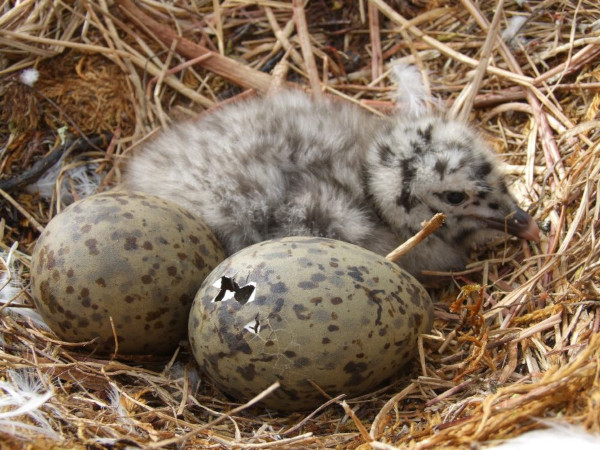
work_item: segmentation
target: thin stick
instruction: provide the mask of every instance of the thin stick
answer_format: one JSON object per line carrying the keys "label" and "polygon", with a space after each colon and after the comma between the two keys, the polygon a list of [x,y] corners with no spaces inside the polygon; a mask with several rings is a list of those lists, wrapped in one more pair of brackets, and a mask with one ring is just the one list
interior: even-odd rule
{"label": "thin stick", "polygon": [[178,36],[176,32],[168,27],[161,24],[147,15],[130,0],[117,0],[116,3],[125,15],[140,25],[146,32],[167,45],[178,39],[176,50],[187,58],[195,58],[209,53],[211,57],[199,63],[205,68],[245,88],[253,88],[261,92],[267,92],[272,78],[267,74],[252,68],[227,57],[223,56],[189,40]]}
{"label": "thin stick", "polygon": [[423,224],[423,229],[406,241],[385,257],[386,260],[394,262],[399,259],[409,251],[435,231],[442,226],[446,216],[442,213],[437,213],[427,222]]}
{"label": "thin stick", "polygon": [[371,62],[372,80],[377,80],[382,74],[382,61],[383,59],[381,45],[379,19],[379,12],[375,4],[370,1],[368,3],[368,8],[369,26],[371,42]]}
{"label": "thin stick", "polygon": [[310,41],[310,37],[303,4],[302,0],[293,0],[294,21],[296,25],[297,33],[300,42],[302,53],[313,95],[316,98],[320,98],[322,95],[319,76]]}
{"label": "thin stick", "polygon": [[39,233],[43,232],[44,228],[35,218],[7,193],[4,190],[0,189],[0,195],[10,202],[23,216],[25,216],[28,221],[36,228]]}
{"label": "thin stick", "polygon": [[221,9],[219,0],[213,0],[213,7],[216,33],[218,44],[219,54],[224,55],[225,53],[224,41],[223,34],[223,25],[222,20]]}
{"label": "thin stick", "polygon": [[497,38],[497,32],[502,14],[504,5],[504,0],[499,0],[495,7],[496,9],[493,19],[488,31],[481,53],[480,63],[476,70],[472,81],[467,86],[465,100],[461,107],[460,111],[453,110],[459,120],[466,121],[473,107],[475,97],[483,81],[486,70],[489,65],[493,48]]}
{"label": "thin stick", "polygon": [[148,444],[148,448],[160,448],[174,444],[179,444],[204,431],[211,428],[227,419],[227,418],[232,416],[262,400],[280,387],[279,382],[276,382],[247,402],[237,407],[225,414],[223,414],[216,419],[197,428],[183,435],[173,438]]}
{"label": "thin stick", "polygon": [[359,431],[361,436],[366,443],[370,442],[373,440],[365,427],[360,420],[346,402],[342,400],[341,405],[344,409],[347,415],[352,419]]}
{"label": "thin stick", "polygon": [[412,383],[388,400],[384,406],[382,407],[373,421],[370,431],[370,435],[373,440],[379,439],[379,438],[384,431],[380,425],[383,419],[392,409],[399,401],[405,398],[413,392],[415,391],[418,386],[418,382],[412,382]]}
{"label": "thin stick", "polygon": [[286,32],[281,29],[271,8],[269,7],[264,7],[264,10],[269,23],[277,40],[276,46],[282,47],[286,52],[290,54],[292,61],[300,67],[302,66],[303,62],[301,55],[294,48],[288,39]]}
{"label": "thin stick", "polygon": [[[429,36],[416,27],[410,24],[410,22],[395,11],[382,0],[369,0],[375,3],[380,11],[392,21],[402,26],[414,35],[420,38],[428,45],[438,50],[445,55],[449,57],[472,67],[479,67],[480,61],[469,57],[459,52]],[[492,66],[488,66],[486,71],[491,74],[497,75],[510,80],[521,85],[528,86],[532,86],[532,78],[518,74]]]}
{"label": "thin stick", "polygon": [[[557,117],[562,120],[566,119],[565,125],[569,127],[574,126],[570,122],[558,108],[546,98],[543,95],[532,83],[526,90],[526,95],[528,102],[531,106],[534,117],[537,121],[541,138],[542,147],[544,151],[548,168],[554,172],[558,184],[565,176],[565,172],[560,153],[549,126],[547,117],[542,108],[541,102]],[[510,68],[517,74],[522,75],[523,73],[519,64],[512,53],[508,48],[504,41],[500,40],[499,45],[500,52]],[[475,5],[469,0],[462,0],[463,5],[466,7],[482,29],[489,33],[490,26],[487,20]]]}

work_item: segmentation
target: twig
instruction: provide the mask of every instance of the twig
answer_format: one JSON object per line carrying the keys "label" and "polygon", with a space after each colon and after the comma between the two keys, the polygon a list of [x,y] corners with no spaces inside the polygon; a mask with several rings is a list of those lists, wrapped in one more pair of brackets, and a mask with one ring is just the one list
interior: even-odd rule
{"label": "twig", "polygon": [[[531,83],[526,90],[526,96],[528,101],[532,108],[533,115],[537,121],[548,168],[555,173],[557,184],[564,178],[565,172],[561,157],[549,126],[547,118],[545,114],[542,110],[541,102],[558,117],[562,119],[566,119],[562,113],[550,102],[546,99],[538,89]],[[499,39],[500,52],[510,68],[517,74],[522,75],[522,71],[520,66],[512,53],[508,48],[505,42]],[[463,4],[470,12],[479,25],[484,31],[489,32],[490,26],[487,20],[475,5],[469,0],[461,0]],[[567,120],[565,125],[570,127],[574,125]]]}
{"label": "twig", "polygon": [[[436,49],[447,56],[472,67],[477,67],[480,62],[461,53],[456,51],[449,46],[442,43],[437,40],[432,38],[413,25],[410,25],[410,22],[395,11],[382,0],[369,0],[375,3],[381,12],[391,20],[407,29],[412,34],[420,38],[431,47]],[[532,86],[532,79],[523,75],[519,75],[509,71],[492,66],[488,66],[486,70],[487,72],[510,80],[521,85],[528,86]]]}
{"label": "twig", "polygon": [[373,440],[365,427],[360,420],[346,402],[342,400],[341,405],[346,413],[353,421],[359,431],[361,436],[366,443],[370,442]]}
{"label": "twig", "polygon": [[294,19],[305,65],[311,87],[312,93],[315,98],[320,98],[322,95],[319,76],[310,41],[310,37],[303,4],[303,0],[293,0],[293,9]]}
{"label": "twig", "polygon": [[210,422],[198,427],[191,431],[183,435],[173,438],[153,443],[148,444],[148,448],[160,448],[175,444],[179,444],[204,431],[211,428],[227,419],[229,417],[236,414],[262,400],[280,387],[279,382],[275,382],[270,386],[247,402],[233,409],[227,413],[220,416],[216,419]]}
{"label": "twig", "polygon": [[[288,35],[287,30],[288,26],[286,24],[286,31],[282,30],[277,21],[275,15],[270,7],[264,7],[265,14],[276,38],[277,38],[277,42],[275,47],[272,51],[279,51],[279,47],[284,49],[288,54],[288,51],[293,62],[299,66],[302,66],[303,62],[301,55],[294,48],[288,39]],[[292,24],[294,23],[290,22]]]}
{"label": "twig", "polygon": [[302,420],[287,430],[280,433],[281,435],[285,435],[290,434],[300,428],[307,422],[315,416],[321,411],[330,405],[338,402],[344,398],[346,394],[342,394],[330,399],[321,405],[311,413]]}
{"label": "twig", "polygon": [[383,59],[381,45],[379,19],[379,12],[375,4],[369,1],[368,6],[369,27],[371,42],[371,67],[372,75],[371,73],[372,80],[377,80],[382,74],[382,63]]}
{"label": "twig", "polygon": [[116,3],[126,16],[142,26],[145,31],[169,46],[175,40],[179,40],[175,49],[187,58],[195,58],[209,53],[210,57],[199,64],[211,71],[245,88],[253,88],[261,92],[267,92],[272,78],[267,74],[247,66],[234,60],[211,51],[204,47],[179,36],[170,28],[161,24],[147,15],[130,0],[116,0]]}
{"label": "twig", "polygon": [[417,233],[386,256],[385,259],[393,262],[396,261],[435,231],[440,227],[441,227],[445,219],[445,215],[442,213],[437,213],[427,222],[423,224],[423,228]]}
{"label": "twig", "polygon": [[415,391],[418,386],[418,382],[412,382],[408,386],[388,400],[378,413],[373,422],[369,433],[372,440],[376,440],[380,437],[383,432],[382,428],[381,423],[383,419],[392,409],[399,402]]}
{"label": "twig", "polygon": [[0,189],[0,195],[3,197],[17,209],[40,233],[43,232],[44,228],[32,215],[7,193],[4,190]]}
{"label": "twig", "polygon": [[[460,120],[466,122],[472,109],[475,97],[483,81],[484,76],[489,65],[493,48],[497,39],[497,32],[503,12],[504,4],[504,0],[499,0],[495,7],[495,11],[492,22],[487,33],[486,39],[482,48],[479,66],[476,68],[474,77],[465,89],[465,99],[462,105],[458,102],[454,105],[450,112]],[[461,108],[459,112],[454,106],[455,105]]]}

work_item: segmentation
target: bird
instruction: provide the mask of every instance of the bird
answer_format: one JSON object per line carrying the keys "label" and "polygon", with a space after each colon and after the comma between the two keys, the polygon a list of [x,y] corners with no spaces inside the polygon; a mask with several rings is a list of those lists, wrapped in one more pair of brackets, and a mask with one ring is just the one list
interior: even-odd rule
{"label": "bird", "polygon": [[419,279],[424,271],[452,271],[464,267],[472,247],[502,233],[539,241],[539,228],[531,216],[519,207],[510,193],[494,152],[472,126],[434,114],[402,114],[401,109],[388,116],[379,117],[350,102],[326,98],[315,98],[299,90],[283,89],[266,97],[255,97],[226,105],[195,120],[175,124],[131,156],[123,175],[122,184],[125,189],[159,196],[178,204],[203,221],[213,230],[230,255],[250,245],[271,239],[293,236],[318,236],[349,242],[384,256],[421,229],[421,224],[440,211],[447,217],[444,225],[395,263]]}

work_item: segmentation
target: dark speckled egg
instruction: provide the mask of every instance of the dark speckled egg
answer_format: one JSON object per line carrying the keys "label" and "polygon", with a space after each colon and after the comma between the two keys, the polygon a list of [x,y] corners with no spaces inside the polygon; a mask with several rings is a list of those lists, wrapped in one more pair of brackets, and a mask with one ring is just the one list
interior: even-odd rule
{"label": "dark speckled egg", "polygon": [[73,342],[96,340],[89,347],[103,353],[112,353],[115,349],[115,340],[110,320],[114,322],[119,354],[163,354],[172,351],[185,336],[188,315],[194,296],[204,279],[216,265],[225,258],[224,250],[211,231],[205,224],[180,207],[157,197],[137,193],[113,191],[86,198],[73,204],[55,217],[40,236],[32,255],[31,288],[35,304],[46,323],[61,339]]}
{"label": "dark speckled egg", "polygon": [[263,401],[268,408],[284,410],[306,410],[321,404],[327,400],[313,385],[318,386],[330,396],[345,394],[350,397],[367,393],[399,370],[415,354],[417,335],[430,331],[433,320],[433,305],[428,293],[412,276],[379,255],[354,245],[329,239],[310,237],[292,237],[263,242],[242,250],[222,262],[206,279],[196,296],[190,313],[189,336],[194,355],[199,364],[218,388],[239,400],[252,398],[277,381],[282,386]]}

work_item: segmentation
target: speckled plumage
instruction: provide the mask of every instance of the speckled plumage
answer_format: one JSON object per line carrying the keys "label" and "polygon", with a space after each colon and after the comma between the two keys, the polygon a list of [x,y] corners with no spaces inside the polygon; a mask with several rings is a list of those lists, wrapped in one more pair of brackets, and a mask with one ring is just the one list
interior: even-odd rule
{"label": "speckled plumage", "polygon": [[[316,101],[298,91],[284,91],[265,98],[257,98],[223,107],[192,122],[178,124],[147,145],[131,159],[124,177],[125,188],[158,195],[178,203],[206,222],[219,237],[230,254],[254,243],[277,237],[309,235],[333,238],[353,243],[384,255],[420,229],[420,224],[439,211],[447,215],[446,225],[398,262],[417,277],[423,269],[444,270],[458,268],[463,265],[470,246],[487,238],[491,227],[529,238],[537,237],[537,227],[529,216],[519,208],[508,192],[493,155],[473,130],[462,124],[437,117],[403,117],[399,114],[386,118],[378,118],[347,102],[324,100]],[[467,197],[459,203],[459,192]]]}

